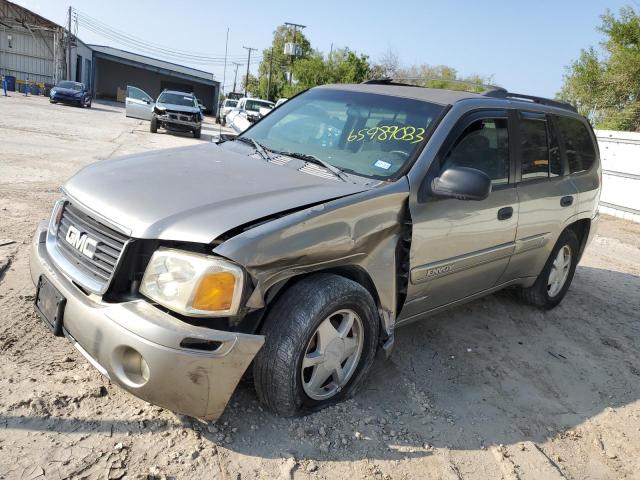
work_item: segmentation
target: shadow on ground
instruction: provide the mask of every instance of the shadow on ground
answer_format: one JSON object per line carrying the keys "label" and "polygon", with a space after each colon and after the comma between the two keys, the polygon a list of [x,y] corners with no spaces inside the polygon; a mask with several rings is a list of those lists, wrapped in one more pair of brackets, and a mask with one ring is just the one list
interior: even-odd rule
{"label": "shadow on ground", "polygon": [[402,328],[398,332],[395,350],[390,360],[378,359],[367,383],[354,399],[305,417],[286,420],[261,410],[250,382],[241,383],[222,418],[215,424],[207,424],[183,417],[170,421],[100,421],[39,417],[0,417],[0,426],[19,429],[71,432],[160,431],[180,425],[193,429],[206,441],[246,455],[272,458],[293,455],[299,458],[330,460],[397,459],[431,455],[430,446],[462,450],[474,450],[494,445],[528,441],[541,442],[564,430],[573,428],[607,408],[625,405],[640,399],[640,309],[640,277],[602,269],[579,267],[573,285],[563,303],[553,311],[543,312],[522,304],[509,290],[496,294]]}

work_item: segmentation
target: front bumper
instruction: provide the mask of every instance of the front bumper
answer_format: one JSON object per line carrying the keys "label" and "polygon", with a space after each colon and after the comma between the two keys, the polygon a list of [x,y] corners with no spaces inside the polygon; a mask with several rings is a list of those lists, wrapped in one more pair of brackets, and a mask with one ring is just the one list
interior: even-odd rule
{"label": "front bumper", "polygon": [[157,120],[162,123],[166,125],[178,125],[184,128],[191,129],[197,129],[201,128],[202,123],[197,121],[196,122],[190,121],[182,120],[178,118],[171,118],[168,113],[164,115],[157,115]]}
{"label": "front bumper", "polygon": [[81,104],[82,102],[82,97],[69,96],[65,96],[54,94],[50,96],[50,100],[51,100],[62,103],[75,104]]}
{"label": "front bumper", "polygon": [[[30,263],[31,275],[35,285],[41,275],[45,275],[66,299],[63,321],[63,332],[94,367],[121,387],[139,398],[176,412],[207,420],[215,420],[221,415],[239,380],[264,342],[263,336],[213,330],[189,325],[162,311],[145,301],[139,300],[116,304],[103,302],[99,297],[85,295],[52,263],[45,246],[47,225],[44,221],[39,225],[32,243]],[[217,348],[211,352],[180,347],[181,342],[187,338],[215,342]]]}

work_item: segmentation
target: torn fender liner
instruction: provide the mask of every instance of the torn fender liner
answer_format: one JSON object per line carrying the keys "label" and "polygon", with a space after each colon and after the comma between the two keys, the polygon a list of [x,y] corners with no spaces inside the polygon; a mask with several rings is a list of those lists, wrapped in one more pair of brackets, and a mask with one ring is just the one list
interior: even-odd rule
{"label": "torn fender liner", "polygon": [[403,180],[339,199],[280,218],[253,228],[230,239],[214,248],[214,253],[230,259],[244,266],[252,277],[256,286],[246,305],[253,309],[264,307],[264,293],[277,283],[300,274],[346,266],[356,266],[368,274],[374,284],[387,330],[391,329],[396,315],[397,302],[396,289],[396,249],[402,231],[403,206],[408,195],[408,183]]}

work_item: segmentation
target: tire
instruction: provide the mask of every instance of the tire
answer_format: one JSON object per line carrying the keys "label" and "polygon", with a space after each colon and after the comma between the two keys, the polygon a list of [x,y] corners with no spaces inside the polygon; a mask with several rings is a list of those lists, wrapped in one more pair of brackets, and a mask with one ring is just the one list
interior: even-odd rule
{"label": "tire", "polygon": [[193,134],[194,138],[198,139],[201,138],[201,129],[199,128],[194,130],[193,129]]}
{"label": "tire", "polygon": [[155,116],[151,118],[150,125],[150,132],[153,133],[157,133],[158,126],[157,125],[157,119]]}
{"label": "tire", "polygon": [[88,103],[86,105],[87,108],[91,108],[92,104],[92,100],[90,99]]}
{"label": "tire", "polygon": [[58,103],[54,100],[50,100],[52,99],[49,100],[51,104],[55,104]]}
{"label": "tire", "polygon": [[[269,312],[262,330],[266,337],[265,344],[254,360],[253,371],[255,388],[260,401],[270,410],[279,415],[287,417],[305,414],[339,402],[354,394],[363,383],[373,363],[378,343],[379,319],[375,303],[370,293],[358,283],[333,274],[314,274],[302,279],[287,289]],[[308,392],[317,367],[307,367],[303,372],[303,360],[317,353],[308,350],[336,351],[332,347],[338,344],[345,348],[347,338],[359,345],[352,357],[345,359],[340,368],[344,375],[344,383],[339,387],[333,372],[324,383],[319,382],[319,390],[326,393],[327,398],[312,398]],[[317,328],[330,318],[335,322],[347,317],[340,312],[353,312],[353,330],[345,330],[348,335],[338,342],[328,342],[329,348],[320,348],[321,342]],[[332,365],[339,365],[343,360],[338,360]]]}
{"label": "tire", "polygon": [[[555,245],[543,269],[533,286],[526,288],[521,288],[519,292],[520,298],[525,302],[543,309],[548,310],[554,308],[561,302],[569,288],[571,283],[577,266],[579,251],[579,241],[574,231],[569,228],[563,231]],[[559,265],[562,262],[556,261],[563,256],[566,260],[566,252],[568,251],[570,255],[569,262],[565,276],[562,269],[562,274],[557,274],[563,279],[561,285],[550,285],[552,271],[554,268],[554,261]],[[559,254],[563,251],[562,255]]]}

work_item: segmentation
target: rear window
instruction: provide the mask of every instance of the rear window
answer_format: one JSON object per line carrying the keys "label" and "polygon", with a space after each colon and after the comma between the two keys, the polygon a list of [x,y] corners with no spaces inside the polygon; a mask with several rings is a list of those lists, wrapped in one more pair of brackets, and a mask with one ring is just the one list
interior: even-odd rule
{"label": "rear window", "polygon": [[559,130],[564,142],[570,173],[576,173],[588,170],[593,166],[596,156],[594,145],[591,137],[585,124],[578,120],[566,117],[558,117],[557,120]]}

